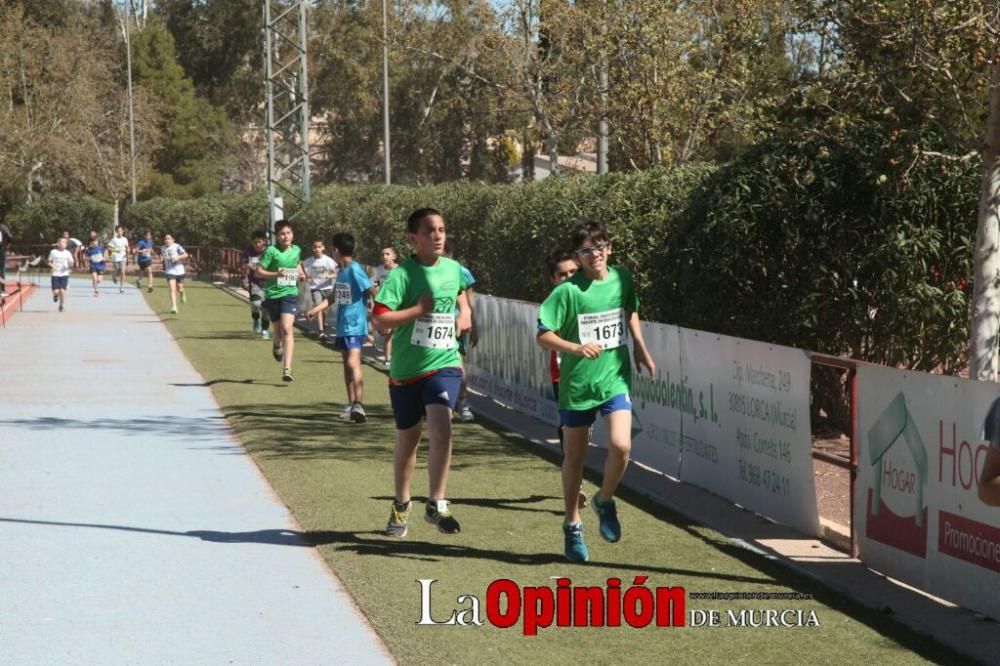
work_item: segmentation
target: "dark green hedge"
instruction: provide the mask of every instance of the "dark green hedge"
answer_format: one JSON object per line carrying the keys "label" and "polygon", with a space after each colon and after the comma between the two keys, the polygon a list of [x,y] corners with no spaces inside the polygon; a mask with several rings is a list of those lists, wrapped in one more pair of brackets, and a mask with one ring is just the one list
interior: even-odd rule
{"label": "dark green hedge", "polygon": [[[909,368],[955,370],[963,364],[971,287],[969,281],[980,171],[979,160],[957,161],[917,157],[913,145],[942,150],[933,136],[897,134],[873,123],[779,136],[750,149],[729,165],[557,179],[518,185],[447,184],[427,187],[331,186],[315,188],[311,203],[295,216],[297,239],[302,245],[344,229],[358,238],[357,259],[374,264],[384,243],[405,248],[405,217],[414,208],[431,205],[444,211],[461,260],[472,268],[486,293],[537,301],[545,290],[542,260],[551,249],[565,245],[570,226],[581,219],[607,221],[615,242],[614,261],[634,270],[646,318]],[[266,218],[265,195],[221,194],[186,201],[155,199],[127,207],[123,221],[130,229],[152,228],[157,236],[168,230],[183,244],[244,246],[252,230],[263,228]],[[10,216],[15,228],[26,227],[52,237],[56,228],[92,227],[97,216],[111,213],[88,200],[48,196]]]}
{"label": "dark green hedge", "polygon": [[888,137],[880,125],[860,125],[833,135],[816,132],[797,138],[778,138],[752,149],[705,181],[692,195],[671,243],[651,261],[664,267],[660,288],[650,293],[658,317],[687,326],[914,369],[954,371],[964,363],[971,293],[972,253],[981,170],[980,161],[956,162],[935,158],[917,158],[913,146],[936,147],[934,136]]}
{"label": "dark green hedge", "polygon": [[86,239],[91,229],[107,230],[113,225],[114,210],[111,204],[89,197],[83,197],[55,194],[38,197],[31,205],[15,208],[7,217],[6,221],[11,227],[17,246],[47,245],[52,243],[64,230],[68,230],[73,238]]}

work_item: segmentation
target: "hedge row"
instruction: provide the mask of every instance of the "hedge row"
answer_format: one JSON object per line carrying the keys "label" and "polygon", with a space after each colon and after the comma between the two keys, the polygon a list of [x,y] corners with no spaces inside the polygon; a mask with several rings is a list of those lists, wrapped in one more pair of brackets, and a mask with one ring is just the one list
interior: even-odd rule
{"label": "hedge row", "polygon": [[[645,318],[911,368],[955,370],[963,364],[971,287],[969,281],[980,170],[979,163],[915,158],[913,144],[940,149],[933,136],[891,136],[877,123],[826,133],[819,131],[772,138],[720,169],[701,165],[676,170],[555,179],[520,185],[448,184],[424,187],[330,186],[315,188],[312,201],[294,217],[297,238],[303,245],[316,238],[330,239],[335,231],[351,231],[358,239],[357,259],[374,264],[384,244],[405,247],[405,217],[414,208],[430,205],[444,210],[450,234],[457,239],[459,258],[472,268],[486,293],[534,301],[544,293],[543,259],[550,250],[566,245],[569,226],[582,219],[607,221],[615,243],[613,260],[634,270]],[[168,230],[185,245],[245,245],[252,231],[265,226],[266,197],[256,194],[219,194],[188,201],[152,200],[128,207],[122,221],[132,229],[151,227],[157,235]],[[15,212],[9,219],[29,237],[78,223],[93,226],[91,201],[52,196]]]}

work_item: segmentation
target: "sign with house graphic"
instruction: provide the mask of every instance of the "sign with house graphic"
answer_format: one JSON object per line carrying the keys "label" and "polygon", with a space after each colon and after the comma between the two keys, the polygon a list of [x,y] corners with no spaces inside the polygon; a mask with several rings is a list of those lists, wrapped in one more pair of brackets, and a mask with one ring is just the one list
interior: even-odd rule
{"label": "sign with house graphic", "polygon": [[854,525],[862,561],[871,568],[947,600],[1000,619],[1000,508],[985,505],[978,496],[978,483],[989,444],[984,433],[984,420],[990,426],[991,406],[1000,393],[1000,384],[873,366],[859,367],[854,433],[857,450],[857,476],[854,492]]}

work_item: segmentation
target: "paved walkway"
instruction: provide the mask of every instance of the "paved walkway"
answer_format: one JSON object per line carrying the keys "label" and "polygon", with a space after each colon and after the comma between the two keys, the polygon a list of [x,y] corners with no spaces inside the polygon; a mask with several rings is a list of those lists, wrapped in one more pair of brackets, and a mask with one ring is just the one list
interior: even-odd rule
{"label": "paved walkway", "polygon": [[297,526],[227,426],[209,390],[133,286],[123,296],[108,281],[100,297],[92,297],[88,280],[73,278],[65,313],[58,313],[46,290],[39,290],[0,334],[0,554],[0,662],[15,664],[391,664],[391,659],[337,580],[299,533]]}

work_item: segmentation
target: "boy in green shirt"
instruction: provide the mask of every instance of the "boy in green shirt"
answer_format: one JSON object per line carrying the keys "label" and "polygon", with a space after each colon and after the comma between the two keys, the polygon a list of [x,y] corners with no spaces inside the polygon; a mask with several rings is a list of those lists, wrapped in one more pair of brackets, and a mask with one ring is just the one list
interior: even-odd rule
{"label": "boy in green shirt", "polygon": [[386,531],[387,536],[405,537],[411,504],[410,489],[421,432],[421,420],[426,416],[429,442],[428,466],[429,490],[425,519],[446,534],[457,534],[461,527],[449,510],[445,494],[451,454],[451,419],[460,390],[462,367],[455,335],[455,307],[459,309],[457,324],[459,336],[471,328],[471,313],[464,290],[467,286],[459,263],[443,256],[446,233],[443,215],[435,209],[425,208],[412,212],[407,221],[408,237],[416,252],[388,274],[377,295],[371,319],[377,329],[393,329],[394,347],[390,365],[390,395],[397,432],[394,455],[395,494]]}
{"label": "boy in green shirt", "polygon": [[566,558],[581,563],[590,559],[583,538],[578,503],[590,427],[598,411],[606,420],[609,442],[602,487],[590,502],[599,519],[599,532],[606,541],[614,543],[621,539],[621,529],[613,496],[627,466],[631,445],[631,367],[626,338],[632,336],[634,361],[638,371],[644,365],[652,376],[655,372],[655,364],[645,345],[637,312],[639,304],[631,277],[627,270],[606,265],[612,249],[604,224],[591,222],[575,225],[572,234],[572,243],[580,268],[573,276],[556,286],[540,307],[537,340],[542,348],[561,353],[559,399],[560,419],[565,435],[565,449],[562,467],[562,481],[565,507],[564,542]]}
{"label": "boy in green shirt", "polygon": [[277,244],[267,248],[261,256],[255,271],[257,277],[266,279],[264,308],[270,320],[277,325],[278,330],[273,339],[272,353],[275,359],[283,364],[283,381],[289,382],[293,381],[292,366],[294,347],[294,323],[298,308],[298,282],[306,278],[301,266],[301,249],[292,243],[294,235],[292,227],[287,221],[277,221],[275,227]]}

